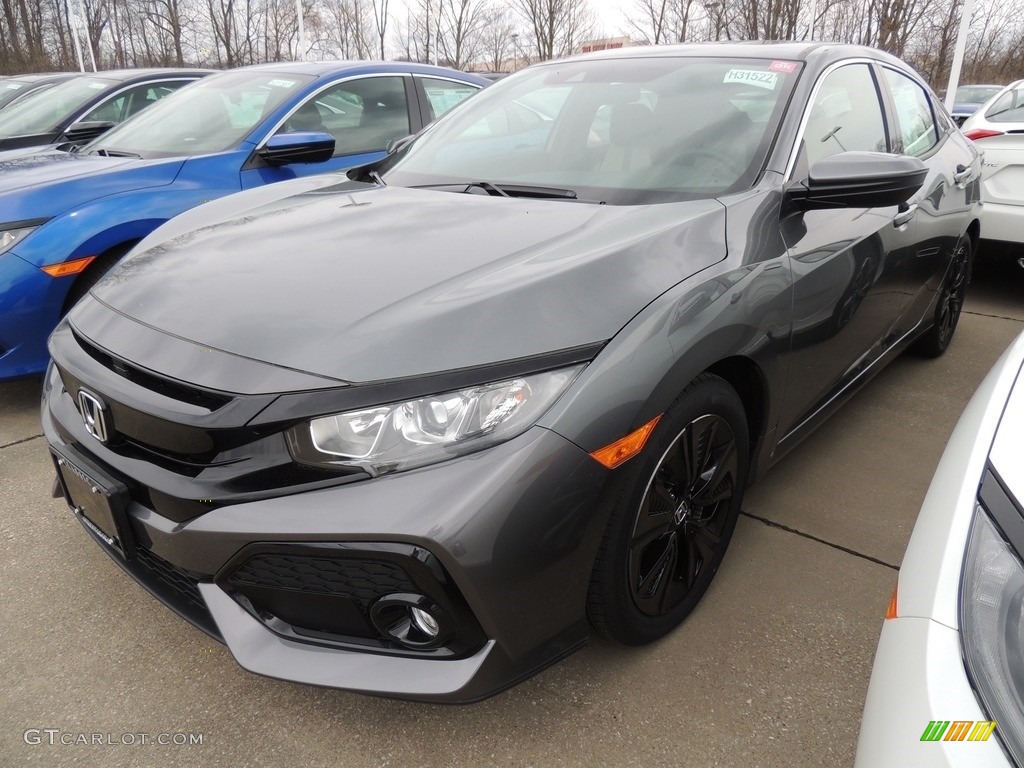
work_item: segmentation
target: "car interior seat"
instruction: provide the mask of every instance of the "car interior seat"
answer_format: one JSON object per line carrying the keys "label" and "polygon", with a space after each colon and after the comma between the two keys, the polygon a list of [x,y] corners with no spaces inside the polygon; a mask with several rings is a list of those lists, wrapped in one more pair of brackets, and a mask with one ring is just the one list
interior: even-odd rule
{"label": "car interior seat", "polygon": [[655,130],[652,110],[644,104],[635,102],[613,105],[609,125],[609,144],[598,169],[605,172],[631,172],[650,168],[653,161],[653,145]]}

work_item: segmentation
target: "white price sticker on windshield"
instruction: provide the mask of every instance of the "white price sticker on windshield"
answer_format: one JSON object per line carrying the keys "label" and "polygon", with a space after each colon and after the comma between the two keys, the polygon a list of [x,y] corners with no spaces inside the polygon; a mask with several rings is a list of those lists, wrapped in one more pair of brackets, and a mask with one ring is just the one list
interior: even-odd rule
{"label": "white price sticker on windshield", "polygon": [[739,83],[748,84],[767,89],[774,90],[777,84],[778,76],[775,72],[753,70],[733,69],[725,74],[724,83]]}
{"label": "white price sticker on windshield", "polygon": [[269,85],[276,87],[286,88],[290,88],[295,85],[295,81],[288,80],[282,79],[274,79],[269,82]]}

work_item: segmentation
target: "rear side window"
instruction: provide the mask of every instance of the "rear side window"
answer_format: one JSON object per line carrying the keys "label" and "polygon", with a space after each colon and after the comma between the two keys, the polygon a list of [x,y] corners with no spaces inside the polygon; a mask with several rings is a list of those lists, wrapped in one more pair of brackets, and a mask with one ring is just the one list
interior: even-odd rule
{"label": "rear side window", "polygon": [[808,164],[844,151],[888,151],[885,124],[876,86],[870,70],[866,64],[854,64],[844,66],[827,75],[818,90],[810,109],[804,135]]}
{"label": "rear side window", "polygon": [[1024,122],[1024,81],[1015,87],[1002,94],[993,104],[985,114],[987,120],[998,123],[1017,123]]}
{"label": "rear side window", "polygon": [[924,89],[915,82],[901,73],[884,68],[884,78],[892,96],[898,122],[897,145],[894,149],[897,153],[913,156],[920,156],[929,152],[939,141],[930,100]]}

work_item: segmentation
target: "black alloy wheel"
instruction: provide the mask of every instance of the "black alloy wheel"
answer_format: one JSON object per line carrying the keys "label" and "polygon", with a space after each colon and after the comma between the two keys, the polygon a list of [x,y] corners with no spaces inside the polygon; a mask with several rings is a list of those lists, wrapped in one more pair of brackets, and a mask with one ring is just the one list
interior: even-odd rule
{"label": "black alloy wheel", "polygon": [[645,615],[658,616],[668,613],[684,599],[706,567],[711,566],[723,537],[735,488],[738,459],[735,436],[727,421],[718,415],[706,414],[689,423],[661,459],[638,510],[629,546],[629,585],[634,603]]}
{"label": "black alloy wheel", "polygon": [[962,310],[971,274],[971,240],[965,235],[958,241],[939,295],[933,326],[914,343],[913,351],[924,357],[938,357],[945,352],[953,338]]}
{"label": "black alloy wheel", "polygon": [[625,472],[615,505],[591,581],[587,612],[597,631],[627,644],[639,644],[659,638],[677,626],[695,608],[720,566],[736,523],[747,477],[749,444],[744,409],[734,390],[722,379],[704,373],[691,384],[663,416],[644,451],[619,470]]}

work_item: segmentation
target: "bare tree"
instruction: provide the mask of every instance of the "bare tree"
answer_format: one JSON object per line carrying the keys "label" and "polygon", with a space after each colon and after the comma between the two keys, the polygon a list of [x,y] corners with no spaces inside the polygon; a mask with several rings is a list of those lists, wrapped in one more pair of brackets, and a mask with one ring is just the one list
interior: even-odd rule
{"label": "bare tree", "polygon": [[519,37],[514,18],[505,6],[489,8],[485,10],[481,33],[481,52],[489,70],[495,72],[504,71],[507,61],[519,59],[517,48]]}
{"label": "bare tree", "polygon": [[634,0],[634,12],[627,17],[628,30],[632,36],[636,36],[643,42],[656,45],[665,43],[682,42],[692,39],[691,28],[694,9],[697,4],[695,0]]}
{"label": "bare tree", "polygon": [[390,0],[372,0],[374,23],[379,43],[379,57],[382,61],[386,58],[385,49],[385,45],[389,16],[388,8]]}
{"label": "bare tree", "polygon": [[482,28],[487,17],[480,0],[440,0],[438,48],[444,59],[446,65],[458,69],[462,69],[475,60],[482,47]]}
{"label": "bare tree", "polygon": [[593,13],[584,0],[512,0],[512,5],[523,18],[529,28],[533,43],[533,53],[540,62],[575,52],[583,41],[593,35],[595,25]]}

